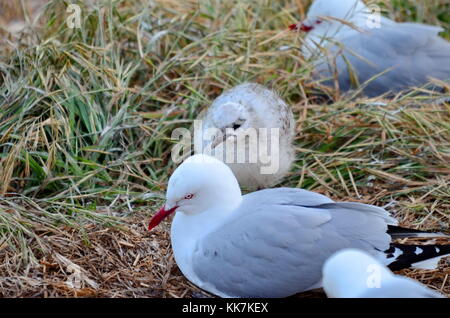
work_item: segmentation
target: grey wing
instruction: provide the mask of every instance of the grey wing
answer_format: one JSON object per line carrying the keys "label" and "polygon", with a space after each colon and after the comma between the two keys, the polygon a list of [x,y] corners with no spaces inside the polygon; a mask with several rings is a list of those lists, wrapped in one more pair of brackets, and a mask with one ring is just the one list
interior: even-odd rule
{"label": "grey wing", "polygon": [[349,206],[341,206],[335,203],[327,203],[313,207],[306,207],[284,203],[269,204],[265,202],[253,206],[251,212],[242,209],[250,208],[245,203],[237,213],[243,215],[206,236],[196,247],[193,263],[193,269],[199,279],[212,285],[223,294],[234,297],[284,297],[316,287],[320,284],[323,264],[330,255],[341,249],[351,247],[362,249],[374,254],[389,247],[390,236],[385,234],[387,227],[383,215],[378,213],[368,213]]}
{"label": "grey wing", "polygon": [[424,24],[411,22],[405,22],[401,23],[395,23],[390,25],[392,26],[396,26],[405,29],[406,31],[415,33],[418,32],[423,33],[423,36],[427,36],[431,37],[434,36],[438,36],[440,32],[443,32],[444,30],[442,27],[438,26]]}
{"label": "grey wing", "polygon": [[248,206],[250,208],[255,205],[272,204],[299,206],[310,207],[326,203],[334,203],[334,201],[324,195],[302,189],[294,188],[289,188],[279,187],[281,188],[266,189],[250,193],[244,196],[245,199],[244,204],[245,204],[244,209]]}
{"label": "grey wing", "polygon": [[356,75],[360,85],[370,80],[365,89],[367,96],[376,96],[391,91],[397,91],[416,86],[421,86],[427,83],[431,77],[443,80],[450,80],[450,43],[436,35],[440,28],[423,25],[408,23],[401,23],[390,26],[386,26],[350,37],[330,49],[329,59],[325,62],[323,61],[316,69],[322,76],[331,77],[332,71],[335,64],[339,77],[340,88],[344,91],[352,88],[352,73]]}
{"label": "grey wing", "polygon": [[249,209],[253,206],[267,204],[292,205],[292,206],[313,207],[319,209],[328,209],[332,210],[336,208],[343,210],[348,210],[353,212],[357,211],[371,214],[375,217],[381,218],[388,224],[393,225],[397,225],[398,221],[394,218],[384,209],[376,206],[354,202],[336,202],[324,195],[318,193],[296,188],[289,188],[279,187],[281,188],[266,189],[250,193],[244,196],[245,197],[245,201],[244,209]]}
{"label": "grey wing", "polygon": [[[254,214],[245,214],[235,222],[227,224],[218,230],[206,236],[196,247],[193,259],[193,271],[202,282],[206,282],[222,294],[231,297],[285,297],[308,289],[319,282],[321,278],[321,266],[328,256],[340,247],[348,244],[346,240],[333,233],[327,235],[319,225],[329,220],[329,216],[320,212],[311,218],[302,217],[285,207],[281,209],[274,206],[266,206],[269,212],[253,217]],[[323,245],[319,249],[318,244]]]}
{"label": "grey wing", "polygon": [[339,203],[325,204],[316,207],[316,209],[323,209],[329,212],[332,217],[330,225],[344,237],[348,239],[353,243],[352,247],[362,249],[370,253],[378,256],[379,252],[383,252],[390,247],[391,238],[387,231],[387,224],[395,224],[398,222],[388,214],[390,213],[384,209],[375,206],[352,202],[337,202]]}

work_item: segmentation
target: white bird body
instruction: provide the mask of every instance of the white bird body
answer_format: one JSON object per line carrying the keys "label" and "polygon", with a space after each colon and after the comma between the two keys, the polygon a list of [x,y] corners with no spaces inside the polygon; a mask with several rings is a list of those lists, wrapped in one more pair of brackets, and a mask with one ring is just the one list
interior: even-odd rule
{"label": "white bird body", "polygon": [[334,298],[443,298],[443,296],[414,280],[409,278],[394,274],[376,259],[372,256],[360,250],[352,249],[344,249],[332,255],[325,263],[323,267],[323,287],[328,296]]}
{"label": "white bird body", "polygon": [[[213,156],[227,164],[236,176],[240,185],[247,189],[264,188],[272,186],[279,182],[288,172],[295,158],[293,143],[295,132],[295,124],[292,112],[288,105],[274,92],[258,84],[252,83],[244,83],[226,91],[216,99],[204,115],[199,118],[203,124],[197,127],[194,133],[195,138],[194,149],[196,154],[203,153]],[[214,129],[217,133],[211,138],[205,131]],[[266,153],[260,145],[268,148]],[[273,169],[268,169],[271,164]],[[249,138],[249,134],[255,138]],[[254,130],[254,135],[250,134]],[[268,156],[264,156],[267,152]]]}
{"label": "white bird body", "polygon": [[324,84],[334,86],[333,76],[337,72],[340,91],[347,91],[360,85],[365,83],[364,92],[367,96],[371,97],[390,92],[396,92],[406,89],[425,85],[432,78],[445,81],[450,80],[450,43],[438,36],[443,29],[439,27],[416,23],[398,23],[382,16],[379,17],[378,25],[371,24],[372,14],[361,0],[315,0],[309,9],[307,18],[298,28],[308,31],[302,51],[306,58],[315,58],[315,77],[327,79]]}
{"label": "white bird body", "polygon": [[332,253],[344,248],[356,248],[364,250],[387,263],[392,262],[384,252],[390,247],[391,237],[387,232],[388,224],[396,223],[386,210],[374,206],[349,202],[337,203],[323,195],[300,189],[287,188],[265,189],[242,196],[238,183],[228,166],[216,159],[203,154],[189,157],[177,168],[169,180],[165,206],[152,219],[149,228],[155,227],[163,218],[176,211],[171,230],[172,247],[175,259],[181,271],[194,284],[216,295],[223,297],[284,297],[321,286],[321,266]]}

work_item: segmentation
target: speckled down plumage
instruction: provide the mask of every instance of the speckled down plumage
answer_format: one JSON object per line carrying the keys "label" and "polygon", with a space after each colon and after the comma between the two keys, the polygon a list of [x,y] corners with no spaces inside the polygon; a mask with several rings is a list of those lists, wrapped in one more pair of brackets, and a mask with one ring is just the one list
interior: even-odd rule
{"label": "speckled down plumage", "polygon": [[[291,109],[275,92],[255,83],[244,83],[226,91],[217,98],[203,115],[198,118],[203,121],[203,125],[195,132],[196,139],[194,148],[196,153],[204,152],[225,162],[224,158],[234,158],[234,162],[226,162],[236,176],[241,187],[248,189],[265,188],[275,185],[287,174],[295,157],[294,149],[292,144],[295,133],[295,123]],[[261,167],[267,164],[261,159],[260,154],[256,154],[257,161],[251,161],[250,149],[255,149],[251,140],[246,139],[245,129],[249,128],[279,128],[278,150],[276,144],[272,144],[271,140],[257,130],[258,141],[266,145],[270,151],[278,151],[279,159],[277,172],[272,173],[262,173]],[[208,147],[209,141],[205,139],[199,130],[205,131],[210,128],[217,128],[226,136],[224,139],[234,138],[233,147],[227,147],[226,142],[219,142],[212,149]],[[240,152],[245,154],[245,162],[237,163],[237,154]],[[225,129],[232,129],[238,122],[239,128],[234,130],[232,136],[225,134]],[[276,157],[276,152],[272,152],[271,159]],[[245,145],[244,149],[240,145]]]}

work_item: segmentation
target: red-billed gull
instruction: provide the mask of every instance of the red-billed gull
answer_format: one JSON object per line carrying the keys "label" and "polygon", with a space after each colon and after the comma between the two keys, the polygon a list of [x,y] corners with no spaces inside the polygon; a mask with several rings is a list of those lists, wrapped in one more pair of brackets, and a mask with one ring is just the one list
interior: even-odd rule
{"label": "red-billed gull", "polygon": [[315,75],[324,78],[329,78],[323,83],[334,86],[334,73],[338,76],[339,87],[343,92],[357,87],[365,82],[364,93],[370,97],[376,96],[389,92],[393,93],[406,89],[425,85],[433,78],[444,81],[450,80],[450,43],[439,36],[439,32],[444,30],[440,27],[416,23],[398,23],[371,11],[361,0],[316,0],[312,4],[304,21],[291,27],[308,33],[301,51],[307,57],[318,57],[315,61]]}
{"label": "red-billed gull", "polygon": [[422,252],[413,254],[398,243],[391,249],[391,237],[388,233],[388,224],[395,223],[386,210],[374,206],[349,202],[337,203],[325,196],[305,190],[292,188],[278,188],[261,190],[242,196],[238,183],[229,167],[217,159],[204,155],[195,155],[185,160],[174,172],[169,180],[166,196],[166,203],[150,222],[149,229],[153,228],[169,215],[176,212],[171,229],[171,241],[175,259],[182,273],[194,284],[205,290],[222,297],[284,297],[321,286],[322,267],[327,258],[340,249],[357,248],[366,251],[387,264],[407,264],[450,253],[450,245],[439,246],[439,252],[433,245],[421,246]]}

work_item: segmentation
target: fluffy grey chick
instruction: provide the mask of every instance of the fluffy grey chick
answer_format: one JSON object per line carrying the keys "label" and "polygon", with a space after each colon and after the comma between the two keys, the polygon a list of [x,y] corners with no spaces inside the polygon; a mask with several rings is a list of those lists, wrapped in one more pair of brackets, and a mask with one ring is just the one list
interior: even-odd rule
{"label": "fluffy grey chick", "polygon": [[203,153],[213,156],[227,164],[236,176],[241,187],[246,189],[265,188],[275,185],[287,174],[295,157],[293,142],[295,131],[295,123],[291,109],[275,92],[255,83],[244,83],[222,93],[198,119],[202,122],[194,125],[194,147],[195,153]]}

